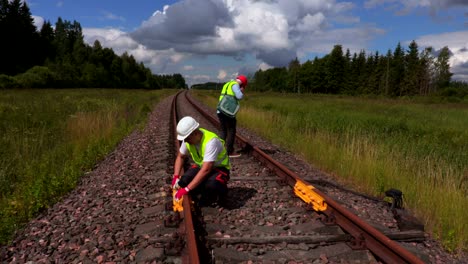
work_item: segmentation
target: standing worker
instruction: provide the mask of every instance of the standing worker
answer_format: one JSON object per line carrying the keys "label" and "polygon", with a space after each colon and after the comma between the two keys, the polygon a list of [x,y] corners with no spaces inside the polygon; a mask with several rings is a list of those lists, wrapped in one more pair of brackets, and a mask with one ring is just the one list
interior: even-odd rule
{"label": "standing worker", "polygon": [[[221,92],[217,109],[217,113],[221,126],[221,138],[226,141],[226,146],[228,153],[230,157],[237,157],[241,155],[234,152],[234,143],[236,135],[236,123],[237,125],[236,115],[239,107],[239,103],[238,101],[242,99],[244,95],[244,91],[246,87],[248,82],[247,78],[243,75],[240,75],[235,78],[237,79],[225,83]],[[232,101],[224,103],[226,99],[230,99]],[[233,109],[229,109],[229,107],[233,107]],[[224,105],[227,105],[226,110]]]}
{"label": "standing worker", "polygon": [[[220,200],[227,192],[227,185],[230,173],[230,164],[228,155],[224,145],[224,141],[214,133],[199,127],[199,123],[193,117],[187,116],[179,121],[177,127],[177,139],[183,141],[179,149],[174,166],[174,173],[172,183],[172,187],[178,190],[175,195],[175,199],[178,200],[184,195],[191,193],[195,197],[200,195],[200,200],[201,205],[210,205]],[[183,167],[184,161],[188,154],[190,154],[195,164],[186,171],[182,177],[179,176]]]}

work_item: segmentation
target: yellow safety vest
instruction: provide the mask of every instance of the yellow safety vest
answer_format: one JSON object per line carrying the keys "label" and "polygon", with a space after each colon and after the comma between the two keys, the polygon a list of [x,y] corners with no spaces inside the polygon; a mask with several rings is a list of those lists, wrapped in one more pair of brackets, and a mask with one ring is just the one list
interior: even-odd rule
{"label": "yellow safety vest", "polygon": [[219,101],[221,101],[224,96],[224,94],[230,95],[237,99],[233,90],[232,87],[235,83],[236,84],[238,83],[234,80],[230,80],[232,81],[228,82],[224,85],[219,98]]}
{"label": "yellow safety vest", "polygon": [[[185,141],[185,143],[191,155],[193,160],[197,165],[201,167],[203,162],[203,158],[205,153],[206,145],[210,140],[214,138],[218,138],[224,146],[224,141],[220,138],[214,133],[202,128],[199,128],[203,133],[200,144],[201,149],[199,150],[194,146]],[[223,150],[219,153],[215,162],[217,167],[221,166],[229,170],[230,170],[230,166],[229,159],[227,153],[227,151],[224,147]]]}

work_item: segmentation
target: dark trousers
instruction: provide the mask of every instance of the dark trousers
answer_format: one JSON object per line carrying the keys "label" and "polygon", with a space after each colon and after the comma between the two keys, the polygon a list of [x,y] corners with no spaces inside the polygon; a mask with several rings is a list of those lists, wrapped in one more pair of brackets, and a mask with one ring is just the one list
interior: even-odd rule
{"label": "dark trousers", "polygon": [[[216,202],[219,197],[224,197],[227,193],[227,182],[229,181],[229,177],[230,171],[224,168],[215,168],[207,175],[205,180],[193,190],[190,191],[193,197],[200,195],[201,196],[200,200],[204,200],[209,201]],[[199,171],[200,167],[193,165],[188,169],[180,179],[178,183],[180,187],[184,188],[191,182]]]}
{"label": "dark trousers", "polygon": [[234,150],[234,145],[236,134],[236,124],[237,122],[235,117],[229,117],[222,113],[218,113],[217,115],[221,125],[221,137],[225,142],[225,144],[228,154],[233,154]]}

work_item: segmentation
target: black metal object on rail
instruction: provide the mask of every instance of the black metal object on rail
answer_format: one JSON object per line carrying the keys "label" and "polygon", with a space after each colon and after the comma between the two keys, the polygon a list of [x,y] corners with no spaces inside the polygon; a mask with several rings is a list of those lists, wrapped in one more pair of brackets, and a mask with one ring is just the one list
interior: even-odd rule
{"label": "black metal object on rail", "polygon": [[[326,209],[321,210],[320,213],[323,213],[323,221],[330,224],[336,224],[340,226],[353,237],[350,247],[354,248],[367,248],[380,259],[386,263],[424,263],[424,262],[395,242],[368,224],[352,213],[347,210],[325,194],[314,188],[314,192],[321,196],[326,204]],[[249,150],[250,153],[267,167],[273,171],[287,183],[294,188],[298,182],[306,184],[297,174],[293,172],[283,165],[274,160],[264,152],[258,148],[251,145],[246,139],[239,135],[236,135],[236,142],[245,150]],[[219,121],[212,115],[207,113],[190,98],[187,91],[185,95],[187,99],[193,106],[216,126],[219,127]]]}

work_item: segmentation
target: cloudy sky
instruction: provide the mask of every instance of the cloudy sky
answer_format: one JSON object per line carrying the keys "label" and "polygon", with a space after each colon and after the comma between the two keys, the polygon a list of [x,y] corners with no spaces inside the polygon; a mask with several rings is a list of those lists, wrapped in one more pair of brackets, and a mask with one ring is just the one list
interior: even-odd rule
{"label": "cloudy sky", "polygon": [[451,50],[451,70],[454,74],[453,79],[468,81],[468,0],[371,0],[349,1],[327,0],[137,0],[133,1],[113,0],[26,0],[38,27],[47,19],[54,25],[58,17],[71,21],[75,20],[81,24],[86,42],[92,45],[97,38],[103,46],[111,48],[119,55],[126,51],[142,62],[156,74],[166,74],[181,73],[189,84],[211,81],[226,81],[238,74],[250,74],[260,69],[284,66],[296,57],[302,62],[328,54],[336,44],[342,45],[344,50],[349,49],[352,53],[364,50],[368,53],[393,51],[399,42],[405,49],[413,39],[418,45],[421,52],[424,47],[430,46],[437,50],[445,46]]}

